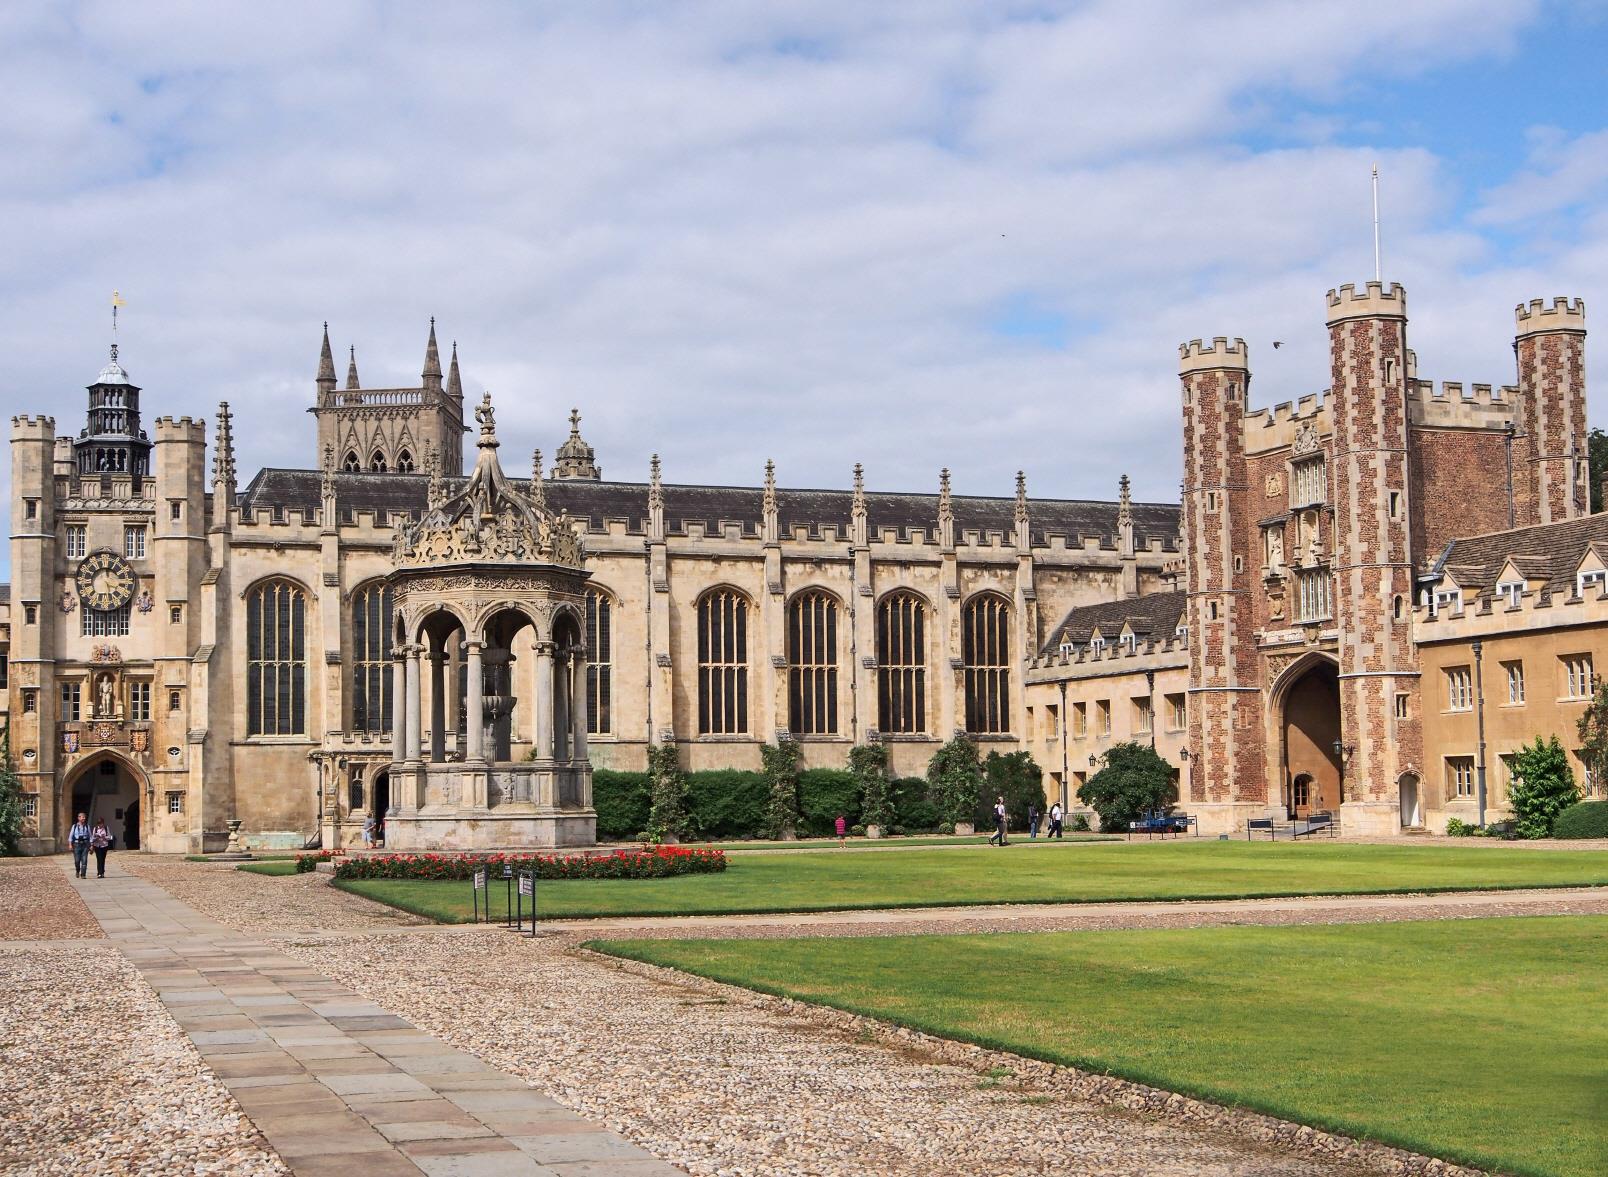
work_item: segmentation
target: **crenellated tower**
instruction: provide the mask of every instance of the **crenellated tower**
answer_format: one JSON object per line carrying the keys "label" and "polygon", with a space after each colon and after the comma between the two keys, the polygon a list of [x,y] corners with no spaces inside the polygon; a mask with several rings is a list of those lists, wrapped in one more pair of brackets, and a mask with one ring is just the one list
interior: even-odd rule
{"label": "crenellated tower", "polygon": [[322,340],[313,413],[317,421],[317,452],[320,464],[327,449],[335,454],[338,469],[350,473],[422,473],[424,451],[433,446],[438,452],[442,476],[459,478],[463,472],[463,397],[455,342],[448,374],[444,379],[433,318],[430,325],[420,386],[413,388],[360,388],[354,348],[349,350],[349,365],[344,389],[339,387],[326,323]]}
{"label": "crenellated tower", "polygon": [[1397,786],[1402,773],[1422,771],[1417,725],[1398,722],[1412,712],[1397,705],[1398,694],[1410,699],[1418,690],[1417,658],[1412,640],[1410,612],[1414,583],[1410,520],[1408,366],[1406,293],[1399,285],[1370,282],[1361,290],[1349,284],[1327,293],[1331,372],[1330,405],[1333,435],[1329,457],[1333,510],[1332,610],[1337,646],[1341,734],[1341,812],[1345,829],[1361,832],[1394,832],[1397,825]]}
{"label": "crenellated tower", "polygon": [[1585,309],[1583,300],[1558,297],[1548,307],[1541,298],[1517,306],[1515,348],[1518,374],[1518,417],[1514,439],[1514,515],[1516,526],[1555,522],[1589,513],[1588,458],[1584,361]]}
{"label": "crenellated tower", "polygon": [[1184,444],[1183,532],[1189,539],[1184,555],[1190,659],[1189,698],[1190,797],[1196,799],[1191,811],[1206,810],[1202,825],[1228,829],[1239,827],[1244,816],[1260,816],[1266,805],[1263,732],[1250,573],[1241,553],[1247,485],[1243,424],[1250,374],[1245,341],[1218,337],[1207,344],[1198,339],[1180,346]]}

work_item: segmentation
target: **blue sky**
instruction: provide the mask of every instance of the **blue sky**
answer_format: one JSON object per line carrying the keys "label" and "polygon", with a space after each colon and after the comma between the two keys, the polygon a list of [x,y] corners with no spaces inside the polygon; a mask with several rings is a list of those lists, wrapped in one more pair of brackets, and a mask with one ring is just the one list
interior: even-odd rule
{"label": "blue sky", "polygon": [[1323,291],[1372,276],[1368,168],[1382,167],[1386,277],[1406,285],[1421,375],[1472,382],[1509,382],[1514,303],[1566,293],[1608,309],[1608,4],[1594,0],[1495,0],[1028,3],[786,3],[385,4],[345,0],[239,5],[147,3],[6,4],[0,14],[8,102],[0,112],[0,312],[5,410],[53,413],[64,431],[82,423],[83,387],[104,361],[109,291],[124,292],[123,356],[154,415],[235,411],[243,467],[314,464],[309,403],[321,321],[373,386],[416,382],[429,316],[460,346],[467,386],[493,390],[509,455],[555,447],[576,404],[607,476],[640,480],[657,450],[670,480],[758,483],[768,457],[785,485],[847,486],[855,461],[878,489],[931,489],[947,465],[960,492],[1008,494],[1021,467],[1034,494],[1109,498],[1124,471],[1143,499],[1171,498],[1179,476],[1176,344],[1193,336],[1243,335],[1252,347],[1255,405],[1324,387]]}

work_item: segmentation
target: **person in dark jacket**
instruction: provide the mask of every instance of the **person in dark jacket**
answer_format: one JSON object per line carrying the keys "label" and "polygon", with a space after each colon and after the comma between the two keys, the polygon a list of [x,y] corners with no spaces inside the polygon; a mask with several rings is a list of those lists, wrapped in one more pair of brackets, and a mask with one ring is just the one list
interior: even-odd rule
{"label": "person in dark jacket", "polygon": [[85,813],[80,812],[69,833],[69,843],[73,856],[75,876],[79,878],[87,878],[87,866],[91,835],[91,830],[87,822]]}
{"label": "person in dark jacket", "polygon": [[114,839],[103,819],[97,819],[90,836],[90,846],[95,855],[97,870],[97,878],[104,878],[106,857],[108,852],[112,847]]}
{"label": "person in dark jacket", "polygon": [[1008,844],[1006,840],[1006,807],[1001,794],[997,799],[994,809],[996,828],[995,834],[989,838],[989,844],[1003,846]]}

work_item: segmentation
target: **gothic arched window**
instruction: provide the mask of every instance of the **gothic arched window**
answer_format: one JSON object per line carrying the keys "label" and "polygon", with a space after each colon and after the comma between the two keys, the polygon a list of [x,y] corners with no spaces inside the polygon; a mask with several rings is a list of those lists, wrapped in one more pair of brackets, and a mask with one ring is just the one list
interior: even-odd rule
{"label": "gothic arched window", "polygon": [[361,460],[355,451],[348,451],[343,461],[343,470],[347,472],[360,472],[362,468]]}
{"label": "gothic arched window", "polygon": [[835,735],[838,729],[837,602],[829,593],[817,590],[799,594],[789,603],[787,615],[786,653],[788,668],[789,710],[789,729],[793,735]]}
{"label": "gothic arched window", "polygon": [[383,732],[391,730],[393,682],[391,636],[393,625],[393,600],[391,588],[377,582],[359,589],[353,596],[352,620],[352,731]]}
{"label": "gothic arched window", "polygon": [[914,734],[926,732],[926,687],[925,603],[914,593],[898,592],[887,595],[878,606],[876,622],[876,646],[878,693],[878,730],[885,733]]}
{"label": "gothic arched window", "polygon": [[396,471],[402,473],[409,473],[414,471],[414,462],[410,450],[403,449],[398,452],[396,463]]}
{"label": "gothic arched window", "polygon": [[745,597],[732,589],[718,589],[703,595],[698,604],[698,701],[700,734],[745,734],[748,729],[747,634],[749,604]]}
{"label": "gothic arched window", "polygon": [[614,606],[612,598],[600,590],[592,589],[587,591],[587,630],[586,639],[588,651],[587,676],[588,732],[595,735],[612,733],[612,617]]}
{"label": "gothic arched window", "polygon": [[388,468],[386,458],[382,452],[376,451],[372,456],[369,467],[371,472],[387,472]]}
{"label": "gothic arched window", "polygon": [[306,671],[305,592],[300,586],[285,580],[270,580],[251,588],[247,598],[246,624],[248,735],[297,735],[306,733]]}
{"label": "gothic arched window", "polygon": [[962,656],[964,668],[965,730],[973,734],[1001,734],[1010,731],[1009,681],[1010,677],[1010,605],[1004,598],[993,594],[981,594],[968,601],[962,615]]}

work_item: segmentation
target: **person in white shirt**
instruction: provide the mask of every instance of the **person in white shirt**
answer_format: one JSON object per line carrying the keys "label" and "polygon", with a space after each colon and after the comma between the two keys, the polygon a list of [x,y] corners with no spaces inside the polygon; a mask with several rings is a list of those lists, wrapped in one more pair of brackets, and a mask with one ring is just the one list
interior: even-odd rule
{"label": "person in white shirt", "polygon": [[91,835],[91,830],[87,822],[85,813],[80,812],[69,833],[69,842],[73,857],[76,878],[86,878]]}
{"label": "person in white shirt", "polygon": [[1001,794],[997,799],[994,809],[996,828],[995,834],[990,837],[989,844],[1003,846],[1008,844],[1006,840],[1006,808]]}

